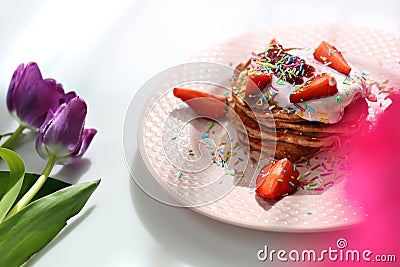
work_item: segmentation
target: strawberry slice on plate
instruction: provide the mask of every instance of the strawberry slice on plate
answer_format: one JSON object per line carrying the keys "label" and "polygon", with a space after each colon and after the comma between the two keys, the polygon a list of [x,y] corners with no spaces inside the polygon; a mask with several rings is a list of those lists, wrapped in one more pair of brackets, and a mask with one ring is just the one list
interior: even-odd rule
{"label": "strawberry slice on plate", "polygon": [[297,90],[292,93],[289,98],[291,103],[297,103],[308,100],[321,98],[333,95],[338,92],[337,85],[335,78],[327,73],[323,73],[313,77],[309,80]]}
{"label": "strawberry slice on plate", "polygon": [[263,167],[258,176],[256,181],[257,185],[256,192],[259,196],[265,199],[275,199],[294,192],[296,191],[299,184],[298,177],[300,176],[299,172],[291,162],[286,158],[285,158]]}
{"label": "strawberry slice on plate", "polygon": [[220,96],[209,93],[196,90],[192,89],[182,88],[174,88],[173,91],[174,96],[179,98],[186,103],[196,112],[200,115],[212,118],[217,118],[223,116],[225,111],[225,104],[228,100],[228,97],[224,96]]}
{"label": "strawberry slice on plate", "polygon": [[328,66],[334,69],[343,74],[348,75],[350,74],[351,68],[346,61],[342,55],[342,53],[338,51],[335,47],[331,45],[327,42],[326,41],[322,41],[313,54],[315,59],[325,64],[329,64]]}
{"label": "strawberry slice on plate", "polygon": [[245,93],[246,96],[255,95],[259,94],[261,90],[263,90],[266,86],[268,82],[272,80],[272,74],[263,72],[261,73],[249,74],[248,76],[248,80],[246,84],[246,88]]}

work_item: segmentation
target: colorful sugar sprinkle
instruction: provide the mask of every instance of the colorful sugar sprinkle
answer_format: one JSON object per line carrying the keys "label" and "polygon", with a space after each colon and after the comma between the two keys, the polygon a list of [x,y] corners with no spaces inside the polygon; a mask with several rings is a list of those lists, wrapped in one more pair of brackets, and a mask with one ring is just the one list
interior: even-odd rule
{"label": "colorful sugar sprinkle", "polygon": [[325,164],[324,163],[323,161],[321,164],[321,165],[326,171],[327,169],[327,168]]}
{"label": "colorful sugar sprinkle", "polygon": [[312,189],[315,191],[322,191],[325,189],[322,187],[316,187]]}
{"label": "colorful sugar sprinkle", "polygon": [[315,111],[311,106],[307,105],[308,110],[312,113],[315,113]]}
{"label": "colorful sugar sprinkle", "polygon": [[363,72],[362,70],[362,75],[364,76],[368,76],[370,74],[368,72],[364,70]]}
{"label": "colorful sugar sprinkle", "polygon": [[209,132],[214,126],[214,122],[212,121],[211,121],[208,127],[207,132]]}
{"label": "colorful sugar sprinkle", "polygon": [[328,187],[333,185],[334,183],[334,181],[329,181],[325,183],[324,182],[323,186]]}
{"label": "colorful sugar sprinkle", "polygon": [[348,81],[343,81],[343,84],[350,86],[352,84],[348,82],[346,82]]}
{"label": "colorful sugar sprinkle", "polygon": [[318,164],[314,166],[310,169],[313,170],[314,170],[321,166],[321,164]]}
{"label": "colorful sugar sprinkle", "polygon": [[306,110],[301,106],[296,103],[294,103],[294,106],[303,112]]}

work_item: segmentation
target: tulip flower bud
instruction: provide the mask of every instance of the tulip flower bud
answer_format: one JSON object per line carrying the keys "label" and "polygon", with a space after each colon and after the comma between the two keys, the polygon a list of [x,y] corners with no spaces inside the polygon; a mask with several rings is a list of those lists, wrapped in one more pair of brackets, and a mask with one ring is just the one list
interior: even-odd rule
{"label": "tulip flower bud", "polygon": [[45,119],[48,111],[51,110],[55,111],[61,103],[66,103],[71,99],[77,95],[73,92],[65,94],[62,85],[57,83],[52,79],[43,79],[37,64],[30,62],[24,68],[24,64],[19,65],[12,77],[7,96],[7,106],[10,112],[19,122],[22,126],[34,129],[38,129]]}
{"label": "tulip flower bud", "polygon": [[42,158],[47,159],[54,157],[57,159],[57,163],[66,165],[82,157],[88,148],[93,138],[97,132],[95,129],[84,129],[84,124],[87,111],[87,106],[83,99],[76,97],[66,103],[62,104],[55,112],[49,111],[49,112],[44,122],[40,128],[36,142],[36,148],[39,154]]}

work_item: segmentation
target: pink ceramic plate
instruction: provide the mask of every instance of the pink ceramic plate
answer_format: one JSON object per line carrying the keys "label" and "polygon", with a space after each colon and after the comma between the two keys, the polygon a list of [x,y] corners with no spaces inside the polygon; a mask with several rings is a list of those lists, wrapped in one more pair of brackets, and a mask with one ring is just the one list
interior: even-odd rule
{"label": "pink ceramic plate", "polygon": [[[377,81],[376,91],[380,85],[389,89],[399,83],[400,57],[400,36],[369,29],[340,25],[288,27],[242,35],[208,49],[193,57],[189,62],[213,62],[221,64],[196,63],[172,69],[163,80],[152,88],[153,93],[146,103],[138,125],[138,140],[140,153],[145,164],[159,186],[165,190],[172,198],[200,213],[220,221],[244,227],[263,230],[289,232],[308,232],[332,230],[352,226],[361,222],[365,214],[360,206],[355,202],[345,198],[343,188],[348,175],[346,168],[346,157],[339,152],[322,154],[306,163],[298,165],[304,180],[313,180],[315,185],[301,190],[276,202],[269,202],[258,198],[253,191],[247,187],[246,177],[241,176],[242,171],[255,172],[260,167],[250,159],[258,157],[243,146],[236,146],[236,137],[229,128],[229,121],[223,119],[213,124],[208,119],[195,119],[182,128],[180,123],[190,110],[172,95],[172,88],[178,86],[189,86],[206,90],[229,92],[228,81],[219,81],[220,86],[213,85],[209,87],[197,81],[214,81],[227,78],[220,73],[226,71],[224,65],[233,67],[249,57],[252,51],[262,51],[273,37],[278,40],[286,47],[316,47],[321,40],[327,40],[341,50],[348,61],[366,73],[368,78]],[[230,159],[230,166],[224,168],[215,163],[216,156],[206,156],[211,151],[221,148],[226,150],[226,145],[234,152]],[[184,166],[192,168],[191,172],[181,171]],[[376,108],[371,108],[371,119],[373,119]],[[175,110],[185,111],[176,115]],[[379,98],[380,103],[385,104],[383,98]]]}

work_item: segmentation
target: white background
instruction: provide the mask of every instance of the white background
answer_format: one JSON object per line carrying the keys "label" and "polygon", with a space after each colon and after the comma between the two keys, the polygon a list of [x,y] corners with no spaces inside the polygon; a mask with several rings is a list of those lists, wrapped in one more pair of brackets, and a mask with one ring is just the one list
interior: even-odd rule
{"label": "white background", "polygon": [[[197,52],[227,39],[246,32],[284,25],[326,23],[343,23],[367,26],[393,32],[400,33],[400,4],[398,0],[380,1],[329,1],[325,4],[320,1],[176,1],[81,0],[63,1],[0,1],[0,132],[12,131],[17,125],[8,114],[5,103],[6,92],[13,72],[19,63],[33,61],[38,63],[44,77],[51,77],[62,83],[67,91],[74,90],[87,101],[89,108],[86,126],[98,128],[99,132],[82,162],[72,168],[56,168],[52,175],[73,183],[102,178],[102,182],[84,209],[52,243],[30,261],[29,266],[236,266],[253,265],[257,263],[256,252],[266,244],[274,248],[287,247],[291,248],[334,241],[346,232],[326,234],[286,234],[262,232],[244,229],[214,221],[187,209],[173,208],[160,204],[141,192],[131,179],[124,161],[122,142],[122,132],[125,113],[134,94],[148,79],[165,69],[181,63]],[[37,156],[33,148],[33,141],[29,141],[18,149],[26,162],[28,171],[40,172],[46,163]],[[333,235],[336,239],[328,240]]]}

